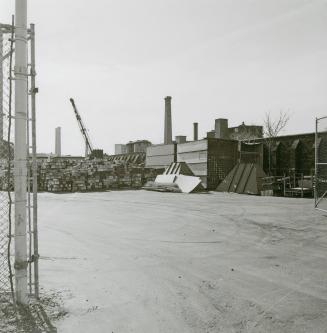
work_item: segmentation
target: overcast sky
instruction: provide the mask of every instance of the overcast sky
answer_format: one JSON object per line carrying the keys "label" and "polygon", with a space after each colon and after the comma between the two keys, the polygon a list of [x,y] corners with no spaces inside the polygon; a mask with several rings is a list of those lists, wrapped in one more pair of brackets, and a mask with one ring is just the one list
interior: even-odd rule
{"label": "overcast sky", "polygon": [[[74,97],[94,145],[108,153],[114,153],[114,143],[125,143],[131,140],[147,139],[154,143],[161,143],[163,139],[164,98],[167,94],[172,96],[173,135],[185,135],[192,138],[192,122],[199,122],[200,137],[213,128],[215,118],[228,118],[230,126],[236,126],[243,121],[248,124],[262,124],[265,113],[270,112],[272,116],[278,116],[279,110],[290,111],[291,119],[284,133],[314,132],[314,116],[327,115],[327,0],[91,0],[29,0],[29,21],[36,24],[37,62],[37,81],[40,92],[37,97],[38,152],[54,152],[54,128],[62,126],[62,153],[67,154],[84,154],[84,144],[69,101],[69,97]],[[14,0],[0,0],[0,23],[10,23]]]}

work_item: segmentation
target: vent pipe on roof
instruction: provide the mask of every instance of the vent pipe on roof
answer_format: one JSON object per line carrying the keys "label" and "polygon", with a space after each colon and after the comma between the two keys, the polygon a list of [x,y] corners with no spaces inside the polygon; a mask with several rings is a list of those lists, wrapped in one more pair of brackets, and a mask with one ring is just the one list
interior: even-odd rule
{"label": "vent pipe on roof", "polygon": [[193,140],[196,141],[198,140],[198,123],[196,122],[194,123],[193,124]]}

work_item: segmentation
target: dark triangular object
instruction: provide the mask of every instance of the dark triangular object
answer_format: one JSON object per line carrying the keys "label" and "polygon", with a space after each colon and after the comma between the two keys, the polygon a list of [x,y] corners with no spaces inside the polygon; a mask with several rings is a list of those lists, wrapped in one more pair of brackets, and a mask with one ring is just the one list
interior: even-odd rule
{"label": "dark triangular object", "polygon": [[267,176],[266,175],[263,170],[258,164],[246,163],[238,163],[226,177],[217,187],[217,191],[222,192],[231,192],[243,194],[250,194],[259,195],[262,189],[262,178]]}

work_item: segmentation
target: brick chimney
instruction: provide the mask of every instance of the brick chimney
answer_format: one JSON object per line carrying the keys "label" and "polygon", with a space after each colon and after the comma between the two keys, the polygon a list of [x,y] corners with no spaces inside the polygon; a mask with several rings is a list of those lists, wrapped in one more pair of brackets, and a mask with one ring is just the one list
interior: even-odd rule
{"label": "brick chimney", "polygon": [[172,127],[171,108],[171,96],[167,96],[166,98],[165,96],[165,114],[164,133],[164,144],[171,144],[172,142]]}
{"label": "brick chimney", "polygon": [[228,128],[228,119],[227,119],[220,118],[215,120],[215,138],[226,139],[230,138],[229,137]]}

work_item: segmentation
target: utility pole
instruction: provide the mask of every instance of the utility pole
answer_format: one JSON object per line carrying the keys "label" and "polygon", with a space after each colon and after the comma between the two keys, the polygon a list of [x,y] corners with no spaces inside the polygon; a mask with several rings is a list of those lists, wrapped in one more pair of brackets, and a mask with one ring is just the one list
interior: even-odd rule
{"label": "utility pole", "polygon": [[28,92],[27,54],[27,0],[15,0],[15,66],[14,70],[15,76],[15,136],[14,159],[14,175],[15,197],[15,266],[15,282],[16,302],[19,304],[27,304],[27,268],[28,264],[27,259],[26,207],[27,203],[27,193],[26,189],[27,181],[27,136],[26,138]]}

